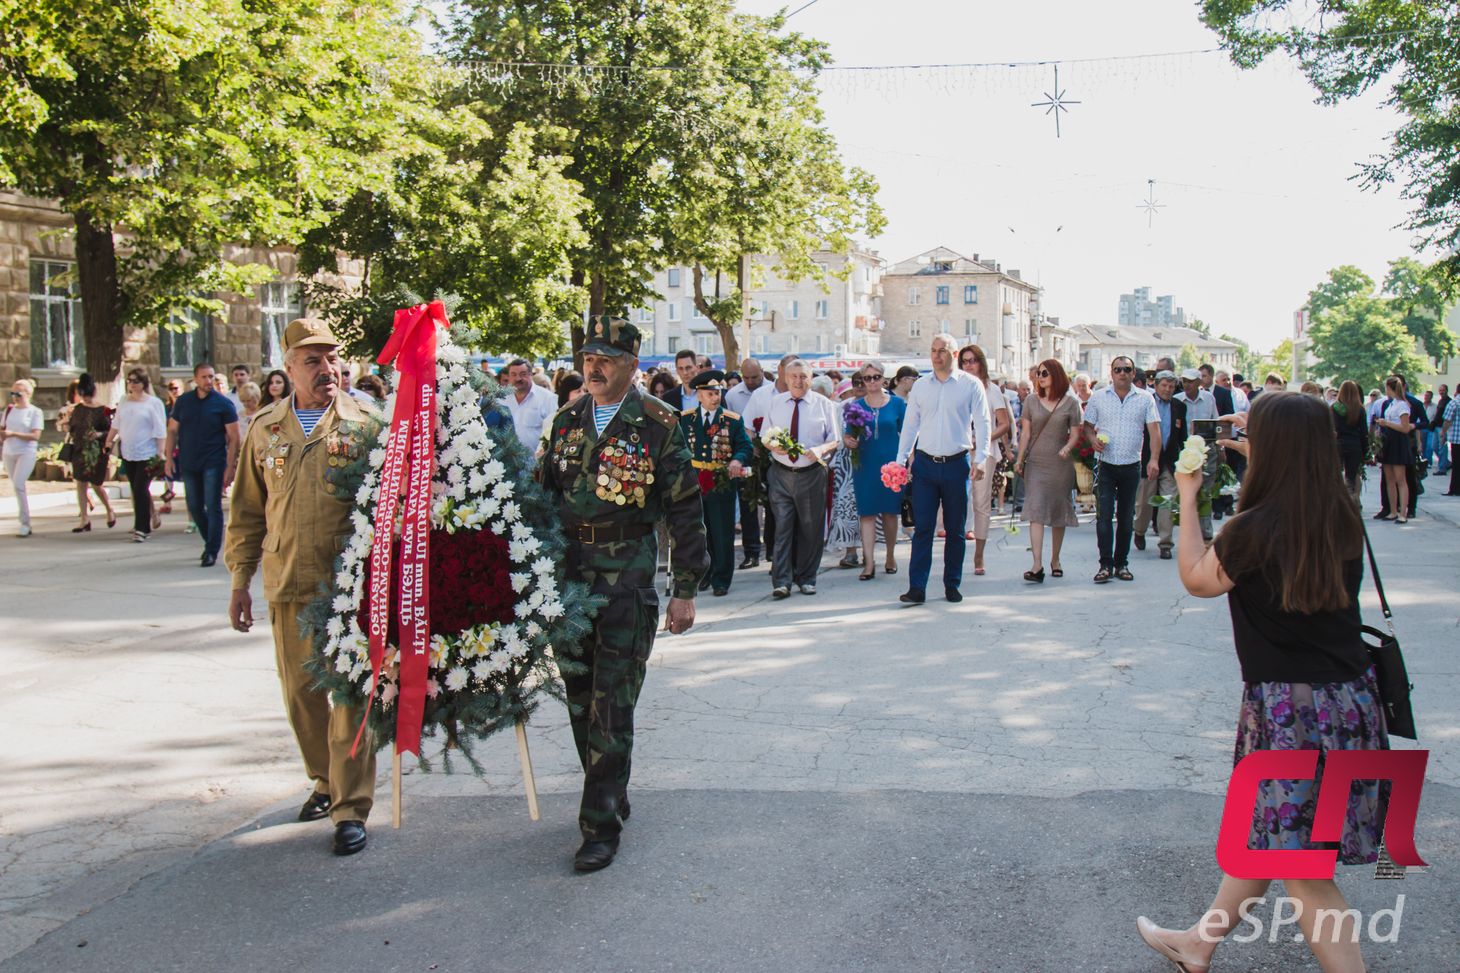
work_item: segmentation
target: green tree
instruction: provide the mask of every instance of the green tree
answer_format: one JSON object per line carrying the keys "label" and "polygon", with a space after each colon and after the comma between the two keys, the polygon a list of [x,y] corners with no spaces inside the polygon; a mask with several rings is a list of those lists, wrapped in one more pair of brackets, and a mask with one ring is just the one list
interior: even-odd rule
{"label": "green tree", "polygon": [[[481,91],[473,107],[494,130],[506,131],[519,122],[562,133],[557,152],[570,158],[563,175],[579,184],[589,204],[582,219],[587,241],[570,252],[571,282],[587,287],[589,313],[624,313],[653,299],[652,274],[664,267],[687,262],[700,280],[696,305],[719,325],[727,352],[735,354],[734,338],[721,325],[737,320],[750,269],[745,255],[761,250],[790,254],[783,261],[790,276],[808,268],[815,245],[835,246],[857,226],[881,226],[869,204],[874,185],[866,174],[842,171],[804,71],[814,74],[826,61],[822,45],[776,32],[782,21],[736,15],[731,0],[520,0],[514,3],[465,0],[457,5],[449,34],[451,51],[502,79],[496,91]],[[735,288],[706,292],[705,273],[735,275]],[[572,327],[574,352],[582,345],[581,325]],[[570,65],[531,69],[523,64]]]}
{"label": "green tree", "polygon": [[294,243],[358,189],[385,190],[393,167],[394,133],[418,113],[431,110],[423,95],[432,78],[411,23],[392,0],[256,0],[245,5],[228,0],[130,0],[22,0],[20,18],[3,17],[3,38],[25,40],[24,56],[0,60],[0,162],[20,191],[57,200],[75,222],[76,275],[82,301],[87,365],[104,385],[119,377],[124,326],[157,326],[181,306],[219,312],[222,302],[198,294],[243,290],[269,276],[264,267],[232,264],[222,258],[226,245],[263,246]]}
{"label": "green tree", "polygon": [[1208,338],[1212,337],[1212,329],[1210,325],[1200,318],[1192,318],[1185,326]]}
{"label": "green tree", "polygon": [[1401,323],[1399,313],[1393,303],[1382,298],[1366,295],[1353,297],[1315,317],[1309,331],[1312,352],[1316,362],[1315,373],[1333,381],[1352,379],[1364,389],[1381,388],[1384,377],[1397,371],[1412,375],[1423,371],[1423,362],[1414,351],[1414,339]]}
{"label": "green tree", "polygon": [[1444,321],[1453,304],[1447,297],[1444,282],[1433,267],[1429,267],[1411,257],[1401,257],[1391,262],[1383,285],[1385,293],[1391,295],[1404,328],[1421,343],[1425,353],[1438,368],[1444,360],[1457,356],[1457,345],[1455,336]]}
{"label": "green tree", "polygon": [[1315,286],[1308,296],[1307,305],[1311,318],[1315,319],[1330,308],[1339,306],[1354,298],[1373,296],[1376,291],[1375,280],[1354,265],[1343,265],[1329,271],[1326,280]]}
{"label": "green tree", "polygon": [[1317,90],[1320,103],[1331,104],[1355,97],[1380,84],[1388,85],[1387,103],[1405,120],[1394,132],[1386,152],[1361,167],[1364,187],[1372,189],[1397,182],[1412,208],[1407,227],[1418,232],[1423,246],[1435,246],[1449,255],[1441,261],[1439,270],[1450,288],[1460,279],[1460,125],[1456,125],[1454,92],[1460,89],[1460,21],[1453,3],[1424,0],[1321,0],[1317,3],[1289,0],[1201,0],[1201,19],[1221,36],[1235,63],[1250,69],[1279,49],[1292,56]]}
{"label": "green tree", "polygon": [[1194,344],[1186,344],[1180,348],[1177,356],[1177,371],[1199,367],[1202,361],[1199,351]]}

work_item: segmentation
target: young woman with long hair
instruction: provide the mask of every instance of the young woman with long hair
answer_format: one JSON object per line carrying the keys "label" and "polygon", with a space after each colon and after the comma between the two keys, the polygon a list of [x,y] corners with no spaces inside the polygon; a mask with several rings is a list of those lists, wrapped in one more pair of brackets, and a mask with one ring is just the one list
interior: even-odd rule
{"label": "young woman with long hair", "polygon": [[276,369],[268,373],[261,387],[262,394],[260,404],[260,408],[266,407],[272,403],[288,397],[292,391],[288,377],[284,371]]}
{"label": "young woman with long hair", "polygon": [[66,420],[67,437],[73,448],[72,467],[79,509],[80,523],[72,529],[73,534],[91,530],[89,492],[94,492],[105,508],[107,528],[115,527],[116,515],[104,486],[105,479],[110,471],[110,452],[105,448],[106,437],[110,430],[112,412],[97,400],[98,387],[90,373],[82,373],[76,381],[77,400]]}
{"label": "young woman with long hair", "polygon": [[1413,437],[1413,419],[1410,405],[1404,394],[1404,384],[1398,377],[1392,376],[1384,383],[1388,399],[1384,401],[1374,424],[1380,428],[1381,444],[1380,461],[1390,514],[1378,519],[1393,520],[1400,524],[1407,523],[1406,513],[1409,508],[1409,489],[1406,475],[1407,469],[1414,461]]}
{"label": "young woman with long hair", "polygon": [[992,509],[993,485],[998,466],[1003,456],[1003,440],[1008,437],[1012,427],[1011,414],[1002,388],[990,378],[986,355],[978,344],[969,344],[960,349],[958,357],[959,368],[977,378],[984,388],[989,411],[989,446],[982,479],[969,482],[970,500],[970,511],[973,521],[972,529],[964,536],[975,541],[974,558],[974,573],[977,577],[985,573],[984,554],[989,532]]}
{"label": "young woman with long hair", "polygon": [[[1389,747],[1375,676],[1362,635],[1358,595],[1363,573],[1363,528],[1358,507],[1340,479],[1330,408],[1318,398],[1270,389],[1253,402],[1247,423],[1248,440],[1226,447],[1248,450],[1249,465],[1241,493],[1240,512],[1226,524],[1210,550],[1203,546],[1197,512],[1202,473],[1176,474],[1181,507],[1181,537],[1177,550],[1181,581],[1195,597],[1228,596],[1235,646],[1245,687],[1239,718],[1234,763],[1259,750],[1317,750],[1320,760],[1330,750],[1383,750]],[[1143,916],[1136,921],[1142,940],[1186,973],[1206,973],[1216,946],[1240,922],[1239,905],[1265,895],[1270,882],[1224,876],[1211,906],[1199,922],[1184,930],[1161,929]],[[1259,787],[1249,846],[1266,849],[1310,850],[1319,780],[1264,780]],[[1285,892],[1302,904],[1298,924],[1324,973],[1361,973],[1365,965],[1349,915],[1317,937],[1314,925],[1319,910],[1347,910],[1343,896],[1333,879],[1284,880]],[[1359,781],[1351,786],[1338,859],[1346,865],[1377,862],[1389,795],[1388,781]]]}
{"label": "young woman with long hair", "polygon": [[1366,412],[1360,387],[1350,380],[1342,383],[1338,392],[1338,399],[1332,404],[1334,428],[1345,478],[1351,494],[1358,500],[1361,488],[1360,479],[1366,454],[1367,434]]}

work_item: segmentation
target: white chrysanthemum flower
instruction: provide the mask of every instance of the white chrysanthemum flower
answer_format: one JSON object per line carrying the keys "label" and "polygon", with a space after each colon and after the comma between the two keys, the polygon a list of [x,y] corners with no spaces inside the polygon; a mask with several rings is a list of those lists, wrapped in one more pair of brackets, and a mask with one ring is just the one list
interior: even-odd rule
{"label": "white chrysanthemum flower", "polygon": [[536,590],[531,593],[527,600],[530,607],[535,610],[541,606],[544,602],[544,596],[542,590]]}
{"label": "white chrysanthemum flower", "polygon": [[331,638],[340,638],[344,633],[344,624],[342,620],[338,615],[330,618],[326,624],[325,629],[327,636]]}
{"label": "white chrysanthemum flower", "polygon": [[481,512],[484,520],[496,517],[500,510],[500,501],[493,499],[485,499],[478,505]]}
{"label": "white chrysanthemum flower", "polygon": [[479,494],[485,491],[487,484],[486,475],[479,469],[474,469],[468,477],[468,485],[470,490],[474,493]]}
{"label": "white chrysanthemum flower", "polygon": [[453,499],[459,502],[465,501],[467,494],[465,483],[458,483],[451,486],[448,491],[448,495]]}
{"label": "white chrysanthemum flower", "polygon": [[530,639],[534,639],[541,635],[543,630],[540,624],[535,621],[529,621],[525,627],[525,635]]}
{"label": "white chrysanthemum flower", "polygon": [[[490,482],[495,483],[501,480],[505,476],[506,468],[504,464],[498,460],[491,460],[484,466],[484,472]],[[504,496],[502,493],[497,496]]]}
{"label": "white chrysanthemum flower", "polygon": [[511,536],[513,540],[525,542],[533,536],[531,528],[523,523],[515,523],[511,530]]}
{"label": "white chrysanthemum flower", "polygon": [[523,543],[529,554],[536,554],[542,547],[542,541],[536,537],[532,537]]}
{"label": "white chrysanthemum flower", "polygon": [[502,511],[502,518],[509,522],[517,522],[520,518],[520,507],[514,500],[503,504]]}
{"label": "white chrysanthemum flower", "polygon": [[360,510],[356,509],[351,512],[350,519],[353,527],[357,534],[363,533],[368,527],[370,522],[368,517]]}
{"label": "white chrysanthemum flower", "polygon": [[526,618],[532,613],[533,608],[526,600],[517,602],[515,609],[515,614],[517,618]]}
{"label": "white chrysanthemum flower", "polygon": [[545,557],[541,557],[532,563],[532,570],[538,574],[551,574],[554,570],[554,565],[551,559]]}
{"label": "white chrysanthemum flower", "polygon": [[342,653],[336,656],[334,667],[335,671],[339,673],[345,673],[350,670],[352,663],[352,656]]}
{"label": "white chrysanthemum flower", "polygon": [[522,562],[527,560],[529,553],[527,541],[512,541],[509,545],[509,557],[514,562]]}
{"label": "white chrysanthemum flower", "polygon": [[499,482],[493,489],[492,496],[497,499],[506,501],[511,498],[514,492],[511,484],[506,482]]}
{"label": "white chrysanthemum flower", "polygon": [[372,467],[379,468],[384,465],[386,458],[386,450],[378,447],[369,452],[368,461]]}
{"label": "white chrysanthemum flower", "polygon": [[497,672],[506,672],[510,666],[511,658],[510,654],[504,650],[499,650],[492,653],[488,658],[487,662],[492,671]]}
{"label": "white chrysanthemum flower", "polygon": [[488,660],[484,659],[476,664],[472,669],[473,676],[481,683],[487,683],[497,671]]}
{"label": "white chrysanthemum flower", "polygon": [[544,605],[541,610],[541,614],[548,620],[552,620],[562,616],[565,612],[565,607],[561,602],[555,600]]}
{"label": "white chrysanthemum flower", "polygon": [[505,537],[507,533],[507,526],[505,522],[500,520],[494,520],[490,527],[491,532],[499,537]]}
{"label": "white chrysanthemum flower", "polygon": [[353,681],[357,682],[370,671],[368,664],[358,660],[351,668],[349,672],[349,678]]}
{"label": "white chrysanthemum flower", "polygon": [[531,576],[526,573],[514,573],[509,576],[510,583],[514,591],[518,593],[524,592],[531,582]]}
{"label": "white chrysanthemum flower", "polygon": [[445,474],[445,480],[450,484],[454,486],[463,482],[465,478],[464,470],[459,466],[453,466],[446,469]]}
{"label": "white chrysanthemum flower", "polygon": [[351,599],[346,595],[342,593],[336,595],[332,601],[332,609],[336,612],[345,612],[351,609],[353,606]]}
{"label": "white chrysanthemum flower", "polygon": [[469,674],[467,669],[461,666],[457,666],[449,671],[445,680],[445,684],[447,689],[454,692],[459,691],[465,687],[469,680]]}

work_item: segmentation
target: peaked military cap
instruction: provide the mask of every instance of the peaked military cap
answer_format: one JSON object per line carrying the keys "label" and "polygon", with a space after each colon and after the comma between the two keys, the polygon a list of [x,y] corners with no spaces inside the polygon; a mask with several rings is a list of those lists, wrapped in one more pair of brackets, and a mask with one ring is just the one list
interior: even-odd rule
{"label": "peaked military cap", "polygon": [[641,338],[641,333],[637,327],[624,319],[603,315],[594,315],[589,318],[587,338],[582,350],[584,354],[592,354],[616,357],[626,355],[638,357]]}
{"label": "peaked military cap", "polygon": [[312,346],[337,346],[341,343],[324,322],[300,318],[290,322],[286,328],[283,337],[284,350],[287,351],[297,347]]}
{"label": "peaked military cap", "polygon": [[716,369],[711,369],[698,374],[689,381],[688,386],[691,390],[697,391],[703,389],[723,391],[728,388],[724,372]]}

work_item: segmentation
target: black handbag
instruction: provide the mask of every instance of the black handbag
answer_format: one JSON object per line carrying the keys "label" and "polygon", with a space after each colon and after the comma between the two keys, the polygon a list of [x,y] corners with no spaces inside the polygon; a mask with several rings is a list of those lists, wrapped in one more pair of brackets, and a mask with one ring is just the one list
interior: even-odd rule
{"label": "black handbag", "polygon": [[1388,734],[1417,741],[1417,733],[1411,703],[1412,684],[1409,679],[1399,643],[1392,622],[1393,614],[1387,601],[1373,551],[1365,528],[1364,537],[1366,553],[1384,617],[1387,632],[1365,625],[1361,629],[1377,679],[1381,704]]}
{"label": "black handbag", "polygon": [[68,440],[63,443],[58,452],[57,457],[60,462],[67,463],[73,463],[75,460],[75,446],[72,441]]}
{"label": "black handbag", "polygon": [[[912,502],[909,495],[904,494],[901,502],[900,511],[901,526],[912,529],[915,525],[915,521]],[[909,488],[905,487],[904,489],[910,492]]]}

